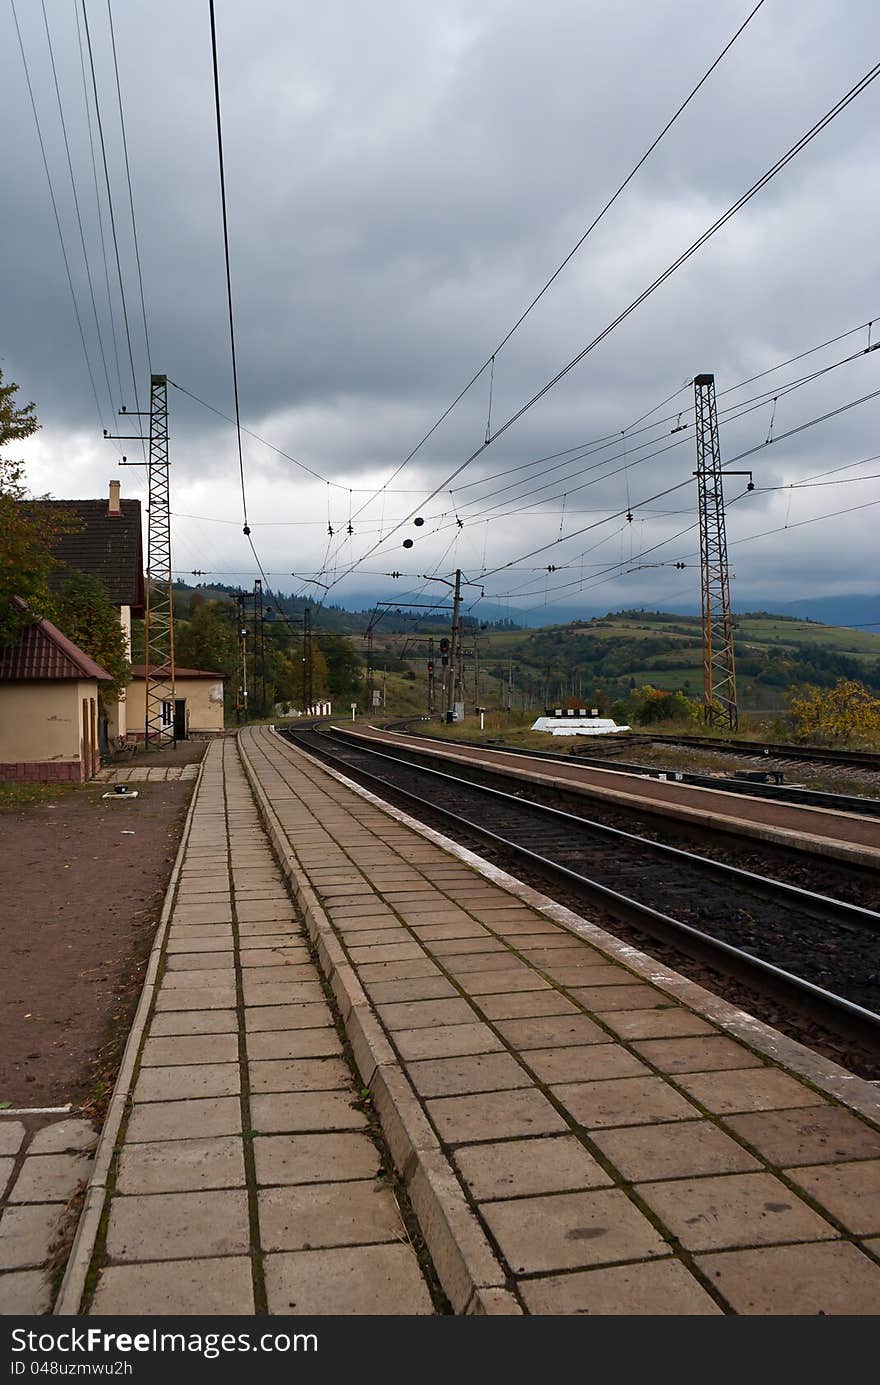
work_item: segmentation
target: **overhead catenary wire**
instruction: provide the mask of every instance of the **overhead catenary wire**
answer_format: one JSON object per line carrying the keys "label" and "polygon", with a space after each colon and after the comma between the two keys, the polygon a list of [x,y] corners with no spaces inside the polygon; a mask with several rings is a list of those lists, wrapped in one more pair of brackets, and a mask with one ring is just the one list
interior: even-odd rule
{"label": "overhead catenary wire", "polygon": [[101,427],[104,428],[103,415],[88,350],[83,326],[75,291],[51,173],[49,166],[26,55],[14,0],[10,0],[31,106],[33,114],[52,206],[73,307],[88,374]]}
{"label": "overhead catenary wire", "polygon": [[[386,484],[390,484],[419,452],[424,445],[452,412],[490,365],[494,371],[494,360],[507,344],[639,172],[730,50],[763,5],[764,0],[759,0],[712,63],[666,123],[575,244],[521,313],[513,325],[446,409],[392,473]],[[486,446],[492,438],[487,436]],[[377,496],[384,487],[376,491]]]}
{"label": "overhead catenary wire", "polygon": [[215,106],[223,233],[231,359],[241,493],[243,517],[243,532],[250,539],[242,447],[242,434],[235,338],[228,227],[228,220],[219,81],[217,41],[214,0],[209,0],[210,29]]}
{"label": "overhead catenary wire", "polygon": [[[722,214],[642,291],[635,299],[496,429],[489,441],[494,442],[511,428],[551,390],[557,385],[721,229],[783,170],[880,75],[880,61],[868,69],[862,77],[842,96]],[[446,488],[491,444],[483,442],[431,491],[425,504]],[[346,569],[344,577],[376,551],[377,543]],[[397,525],[386,535],[386,540],[402,526]],[[415,509],[407,519],[416,515]],[[332,586],[342,579],[337,577]]]}
{"label": "overhead catenary wire", "polygon": [[111,4],[111,0],[107,0],[108,19],[111,43],[125,170],[128,190],[134,250],[142,313],[144,336],[148,368],[152,371],[150,344],[138,237],[133,195],[131,173],[126,132],[115,36]]}
{"label": "overhead catenary wire", "polygon": [[[86,0],[81,0],[84,26],[101,152],[111,230],[114,248],[120,297],[122,308],[124,328],[128,352],[136,410],[140,412],[139,394],[137,380],[122,270],[118,238],[102,117]],[[145,458],[147,449],[142,443]]]}
{"label": "overhead catenary wire", "polygon": [[79,233],[86,275],[92,307],[99,350],[102,361],[109,402],[112,411],[113,392],[111,386],[108,366],[97,308],[90,263],[86,245],[84,230],[66,123],[45,0],[41,0],[41,7],[64,146],[75,212]]}

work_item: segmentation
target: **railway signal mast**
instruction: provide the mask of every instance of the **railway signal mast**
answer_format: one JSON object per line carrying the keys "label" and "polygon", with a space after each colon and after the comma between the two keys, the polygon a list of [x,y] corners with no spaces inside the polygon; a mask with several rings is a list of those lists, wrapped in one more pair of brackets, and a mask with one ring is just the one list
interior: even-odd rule
{"label": "railway signal mast", "polygon": [[[737,729],[738,719],[734,643],[734,625],[731,605],[721,459],[714,374],[700,374],[694,379],[697,469],[701,572],[703,678],[704,720],[709,725],[725,725],[732,730]],[[748,489],[753,489],[752,472],[730,472],[726,475],[749,475]]]}

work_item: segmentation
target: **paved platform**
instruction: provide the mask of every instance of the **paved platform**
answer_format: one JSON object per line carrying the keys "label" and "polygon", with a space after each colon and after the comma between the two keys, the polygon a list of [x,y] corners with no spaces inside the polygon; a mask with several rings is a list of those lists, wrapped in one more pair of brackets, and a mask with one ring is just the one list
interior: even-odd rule
{"label": "paved platform", "polygon": [[476,744],[469,746],[426,735],[415,735],[368,726],[354,728],[342,723],[336,729],[355,739],[362,737],[395,746],[495,770],[513,778],[567,790],[611,804],[658,813],[683,822],[725,830],[873,868],[880,868],[880,824],[874,819],[829,809],[805,806],[726,792],[721,781],[717,788],[701,787],[645,777],[615,769],[612,762],[607,769],[579,764],[575,757],[570,764],[545,761]]}
{"label": "paved platform", "polygon": [[[389,1128],[402,1116],[415,1128],[414,1105],[425,1130],[402,1142],[403,1174],[415,1191],[419,1162],[441,1156],[454,1178],[447,1206],[460,1194],[472,1223],[458,1222],[465,1254],[481,1260],[484,1283],[496,1285],[481,1311],[624,1314],[875,1314],[880,1309],[880,1097],[873,1085],[858,1080],[559,908],[559,920],[535,906],[536,893],[475,869],[470,853],[442,848],[436,836],[309,759],[265,727],[242,734],[242,749],[290,879],[323,942],[322,955],[335,991],[348,994],[362,1075],[377,1096],[379,1072],[402,1071],[396,1102],[380,1112]],[[356,998],[365,994],[377,1023],[371,1036]],[[500,1268],[494,1281],[485,1254]]]}
{"label": "paved platform", "polygon": [[84,1233],[76,1246],[58,1311],[100,1314],[432,1314],[432,1300],[348,1062],[302,928],[265,836],[232,739],[210,745],[198,788],[147,1024],[144,1029],[118,1144],[99,1149],[97,1164],[102,1171],[94,1225],[107,1213],[96,1239]]}

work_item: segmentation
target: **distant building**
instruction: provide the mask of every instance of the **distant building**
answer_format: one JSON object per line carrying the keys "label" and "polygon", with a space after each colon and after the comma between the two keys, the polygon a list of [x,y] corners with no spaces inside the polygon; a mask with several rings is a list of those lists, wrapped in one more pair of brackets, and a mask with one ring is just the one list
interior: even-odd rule
{"label": "distant building", "polygon": [[[26,782],[83,782],[100,769],[98,684],[113,681],[108,673],[60,632],[50,621],[43,619],[24,627],[14,642],[0,649],[0,780]],[[15,598],[23,610],[26,604]]]}
{"label": "distant building", "polygon": [[[176,739],[222,734],[224,727],[224,683],[227,676],[221,672],[187,668],[175,664],[175,698],[173,708],[170,702],[163,704],[163,723],[172,727]],[[144,734],[145,712],[146,668],[144,664],[132,665],[132,681],[127,690],[127,711],[130,735],[142,738]],[[161,673],[161,669],[150,672]]]}

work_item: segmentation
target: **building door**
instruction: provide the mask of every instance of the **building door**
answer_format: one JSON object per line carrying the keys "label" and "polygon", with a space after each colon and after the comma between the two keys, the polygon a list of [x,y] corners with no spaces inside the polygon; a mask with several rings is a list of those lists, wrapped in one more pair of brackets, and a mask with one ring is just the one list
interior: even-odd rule
{"label": "building door", "polygon": [[174,736],[175,740],[183,740],[187,739],[186,699],[175,699],[174,706]]}

